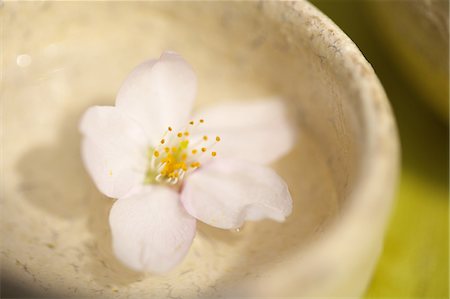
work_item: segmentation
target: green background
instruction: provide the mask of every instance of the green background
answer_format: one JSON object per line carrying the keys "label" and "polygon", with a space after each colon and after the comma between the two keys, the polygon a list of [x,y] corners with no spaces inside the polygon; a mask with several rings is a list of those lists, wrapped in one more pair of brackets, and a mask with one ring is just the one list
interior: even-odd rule
{"label": "green background", "polygon": [[389,45],[383,44],[381,29],[374,25],[368,12],[369,6],[362,1],[334,1],[314,0],[314,4],[327,15],[355,42],[375,70],[387,93],[392,105],[399,129],[402,149],[402,167],[396,202],[387,233],[383,252],[370,285],[366,293],[366,298],[449,298],[448,247],[449,236],[448,207],[448,184],[449,180],[448,167],[449,163],[448,156],[448,124],[433,113],[427,104],[427,99],[420,96],[412,82],[409,82],[399,68],[399,64]]}

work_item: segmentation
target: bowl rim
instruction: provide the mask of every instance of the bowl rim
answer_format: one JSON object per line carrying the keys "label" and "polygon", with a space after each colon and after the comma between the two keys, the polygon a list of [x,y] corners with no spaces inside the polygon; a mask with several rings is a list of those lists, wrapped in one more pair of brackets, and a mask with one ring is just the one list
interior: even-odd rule
{"label": "bowl rim", "polygon": [[[305,273],[305,269],[310,269],[313,263],[317,269],[327,270],[331,265],[338,266],[335,270],[339,272],[340,279],[333,280],[331,275],[324,276],[323,286],[318,294],[317,288],[303,288],[298,295],[317,296],[361,296],[367,286],[381,251],[385,232],[394,200],[400,165],[400,146],[398,132],[391,106],[384,90],[372,67],[355,44],[333,21],[313,5],[305,0],[300,0],[293,2],[276,2],[276,5],[283,5],[285,10],[297,16],[291,20],[292,24],[297,27],[301,34],[316,36],[311,42],[312,51],[319,53],[321,57],[326,57],[324,63],[332,63],[330,69],[334,70],[337,76],[347,76],[350,80],[349,85],[358,92],[362,115],[361,119],[365,120],[365,131],[359,166],[356,173],[358,177],[341,213],[344,217],[336,219],[333,226],[325,232],[322,238],[313,242],[300,252],[291,256],[271,270],[268,275],[249,285],[250,293],[279,296],[281,290],[289,290],[291,286],[298,286],[298,280],[311,281],[308,277],[311,273]],[[347,258],[355,262],[343,269],[341,265],[334,265],[334,261]],[[360,226],[369,218],[373,228],[369,237],[365,226]],[[349,250],[348,242],[359,240],[356,246],[359,250]],[[288,278],[280,282],[275,282],[272,278],[276,276]],[[361,271],[361,264],[370,271]],[[335,43],[340,43],[340,48],[336,50]],[[327,250],[332,245],[333,251]],[[264,3],[269,6],[274,3]]]}

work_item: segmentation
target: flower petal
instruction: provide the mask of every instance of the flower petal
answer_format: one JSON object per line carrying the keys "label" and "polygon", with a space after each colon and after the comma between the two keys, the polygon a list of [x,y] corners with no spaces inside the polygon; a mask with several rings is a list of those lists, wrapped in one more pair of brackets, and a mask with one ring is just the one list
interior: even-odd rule
{"label": "flower petal", "polygon": [[152,60],[144,63],[135,68],[127,78],[120,89],[116,101],[116,106],[140,123],[145,129],[148,135],[155,144],[158,141],[169,125],[178,128],[186,125],[196,96],[197,82],[195,73],[185,60],[179,54],[172,52],[164,52],[158,60]]}
{"label": "flower petal", "polygon": [[84,114],[80,123],[80,130],[84,136],[82,143],[82,157],[85,165],[89,173],[100,191],[106,195],[115,198],[122,197],[136,185],[143,181],[145,172],[146,161],[145,158],[146,144],[145,133],[133,120],[128,118],[114,107],[98,107],[90,107]]}
{"label": "flower petal", "polygon": [[226,229],[241,227],[245,220],[258,220],[269,218],[281,222],[292,212],[292,200],[286,184],[274,171],[266,167],[247,162],[229,159],[218,159],[201,167],[187,178],[181,196],[182,202],[189,214],[210,225]]}
{"label": "flower petal", "polygon": [[202,135],[220,136],[222,141],[217,144],[214,149],[222,157],[242,159],[261,164],[267,164],[276,160],[288,152],[293,147],[294,141],[294,134],[292,126],[288,123],[284,105],[280,100],[271,100],[250,102],[228,103],[220,104],[200,111],[194,119],[205,119],[205,123],[198,127],[196,134],[191,138],[195,139]]}
{"label": "flower petal", "polygon": [[167,272],[180,263],[189,250],[195,234],[196,220],[186,213],[179,200],[179,194],[171,189],[159,186],[147,186],[129,196],[116,201],[111,210],[109,219],[111,228],[113,243],[113,248],[116,255],[124,264],[135,270],[157,273]]}

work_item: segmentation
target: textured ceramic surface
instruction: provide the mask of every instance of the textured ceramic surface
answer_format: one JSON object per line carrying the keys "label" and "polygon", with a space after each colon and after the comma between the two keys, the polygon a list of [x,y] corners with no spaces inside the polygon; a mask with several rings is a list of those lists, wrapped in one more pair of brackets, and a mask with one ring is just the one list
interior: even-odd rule
{"label": "textured ceramic surface", "polygon": [[[396,198],[396,202],[386,236],[382,255],[378,262],[375,273],[371,281],[369,289],[365,294],[365,298],[449,298],[449,254],[449,206],[449,128],[419,101],[424,99],[414,92],[417,85],[407,81],[397,69],[398,65],[386,54],[392,51],[393,44],[386,43],[380,27],[374,26],[373,19],[367,16],[369,4],[374,5],[380,1],[319,1],[313,1],[348,34],[361,50],[365,57],[373,66],[387,93],[395,114],[402,146],[402,159],[401,178]],[[381,1],[390,8],[393,3],[409,3],[413,1]],[[434,4],[438,2],[422,0],[422,3]]]}
{"label": "textured ceramic surface", "polygon": [[[4,285],[16,284],[35,296],[86,296],[116,298],[215,296],[240,295],[359,296],[366,286],[381,249],[384,231],[391,207],[398,166],[398,144],[395,124],[384,92],[372,69],[352,42],[327,18],[307,2],[300,1],[293,3],[164,3],[8,2],[1,8],[3,31],[2,151],[2,277]],[[274,166],[290,187],[294,202],[294,212],[283,225],[267,221],[246,224],[239,232],[224,231],[201,225],[188,257],[177,269],[165,276],[142,275],[124,268],[112,255],[107,217],[113,201],[99,194],[90,181],[80,162],[78,124],[81,113],[92,104],[112,104],[121,82],[134,66],[151,57],[157,57],[165,48],[180,52],[194,67],[199,77],[198,105],[224,100],[242,100],[277,95],[283,96],[290,108],[292,121],[298,129],[298,142],[293,151]]]}

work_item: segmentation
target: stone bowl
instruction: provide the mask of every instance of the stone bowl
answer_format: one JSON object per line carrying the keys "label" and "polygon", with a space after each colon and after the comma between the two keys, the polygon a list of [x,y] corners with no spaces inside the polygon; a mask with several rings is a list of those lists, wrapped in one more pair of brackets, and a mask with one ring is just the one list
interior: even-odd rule
{"label": "stone bowl", "polygon": [[[399,147],[395,122],[386,96],[373,70],[354,44],[335,24],[308,2],[298,1],[293,3],[281,2],[181,2],[173,3],[151,2],[6,2],[1,9],[3,23],[2,164],[2,243],[1,247],[2,287],[4,295],[43,297],[102,297],[106,298],[268,296],[360,296],[369,281],[382,247],[384,233],[392,205],[399,161]],[[120,84],[134,66],[147,59],[157,57],[166,49],[175,50],[194,66],[199,78],[198,106],[225,100],[246,100],[275,96],[281,96],[288,105],[292,122],[298,129],[297,143],[293,151],[273,166],[288,183],[294,202],[293,214],[283,223],[265,221],[248,223],[239,231],[225,231],[200,224],[190,253],[178,268],[164,276],[136,273],[124,267],[112,254],[108,215],[113,201],[101,195],[87,176],[80,159],[80,136],[77,129],[80,116],[88,106],[102,104],[112,105]]]}

